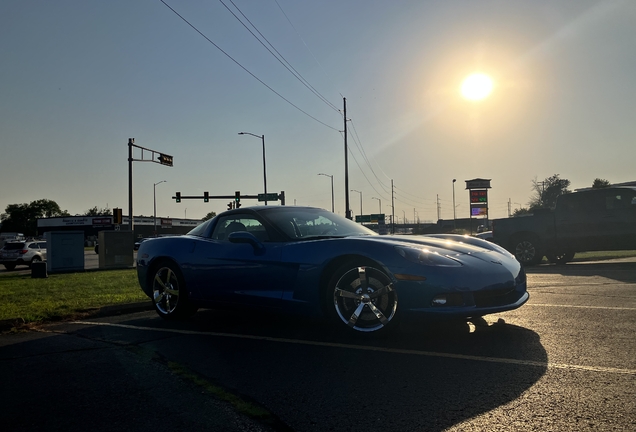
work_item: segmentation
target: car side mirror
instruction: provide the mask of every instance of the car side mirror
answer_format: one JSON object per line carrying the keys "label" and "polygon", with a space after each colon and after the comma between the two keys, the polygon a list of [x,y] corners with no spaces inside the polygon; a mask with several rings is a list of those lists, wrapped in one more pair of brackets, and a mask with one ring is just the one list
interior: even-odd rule
{"label": "car side mirror", "polygon": [[228,240],[232,243],[236,243],[238,244],[243,243],[247,243],[251,245],[254,249],[255,253],[259,254],[264,251],[265,247],[254,235],[248,232],[244,231],[240,231],[238,232],[234,232],[228,235]]}

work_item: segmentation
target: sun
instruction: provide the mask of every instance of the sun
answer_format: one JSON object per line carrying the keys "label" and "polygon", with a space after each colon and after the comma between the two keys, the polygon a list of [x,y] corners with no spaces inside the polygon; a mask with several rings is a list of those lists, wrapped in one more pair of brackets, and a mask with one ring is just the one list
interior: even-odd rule
{"label": "sun", "polygon": [[493,87],[493,81],[489,76],[481,73],[474,73],[465,78],[461,87],[461,93],[464,98],[475,101],[481,100],[487,97],[491,94]]}

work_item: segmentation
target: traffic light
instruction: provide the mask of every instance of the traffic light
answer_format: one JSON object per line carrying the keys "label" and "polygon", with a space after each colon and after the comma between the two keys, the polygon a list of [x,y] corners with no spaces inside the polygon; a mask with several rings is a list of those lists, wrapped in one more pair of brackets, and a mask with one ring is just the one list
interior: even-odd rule
{"label": "traffic light", "polygon": [[120,208],[114,208],[113,211],[113,223],[117,225],[121,225],[123,222],[122,209]]}
{"label": "traffic light", "polygon": [[233,204],[234,204],[231,200],[228,204],[228,206],[227,210],[231,210],[233,208]]}
{"label": "traffic light", "polygon": [[235,208],[240,208],[241,204],[240,203],[240,191],[236,191],[235,194]]}
{"label": "traffic light", "polygon": [[173,165],[173,156],[165,154],[160,154],[159,158],[158,159],[160,164],[170,166],[172,167]]}
{"label": "traffic light", "polygon": [[205,203],[209,202],[209,194],[206,190],[206,192],[204,192],[204,199],[203,199]]}
{"label": "traffic light", "polygon": [[176,192],[176,203],[180,203],[181,201],[181,194],[180,192]]}

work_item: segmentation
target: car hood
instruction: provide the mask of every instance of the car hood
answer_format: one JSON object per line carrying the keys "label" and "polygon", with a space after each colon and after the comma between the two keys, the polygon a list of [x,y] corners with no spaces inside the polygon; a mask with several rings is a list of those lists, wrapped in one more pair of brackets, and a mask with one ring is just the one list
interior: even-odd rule
{"label": "car hood", "polygon": [[484,240],[469,236],[438,234],[434,235],[422,235],[418,236],[408,235],[385,235],[364,237],[366,240],[388,244],[426,249],[434,253],[438,253],[442,255],[458,257],[462,255],[471,255],[477,257],[483,257],[485,253],[491,259],[493,251],[507,258],[515,259],[509,252],[495,244]]}

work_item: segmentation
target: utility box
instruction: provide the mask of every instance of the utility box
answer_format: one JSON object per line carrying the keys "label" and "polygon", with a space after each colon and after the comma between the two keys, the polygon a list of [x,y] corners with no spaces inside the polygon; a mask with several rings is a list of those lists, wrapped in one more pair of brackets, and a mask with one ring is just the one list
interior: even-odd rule
{"label": "utility box", "polygon": [[99,269],[133,268],[134,260],[133,254],[134,242],[133,231],[100,231],[98,234],[98,243]]}
{"label": "utility box", "polygon": [[78,271],[84,271],[84,231],[52,231],[45,234],[47,245],[47,273]]}

